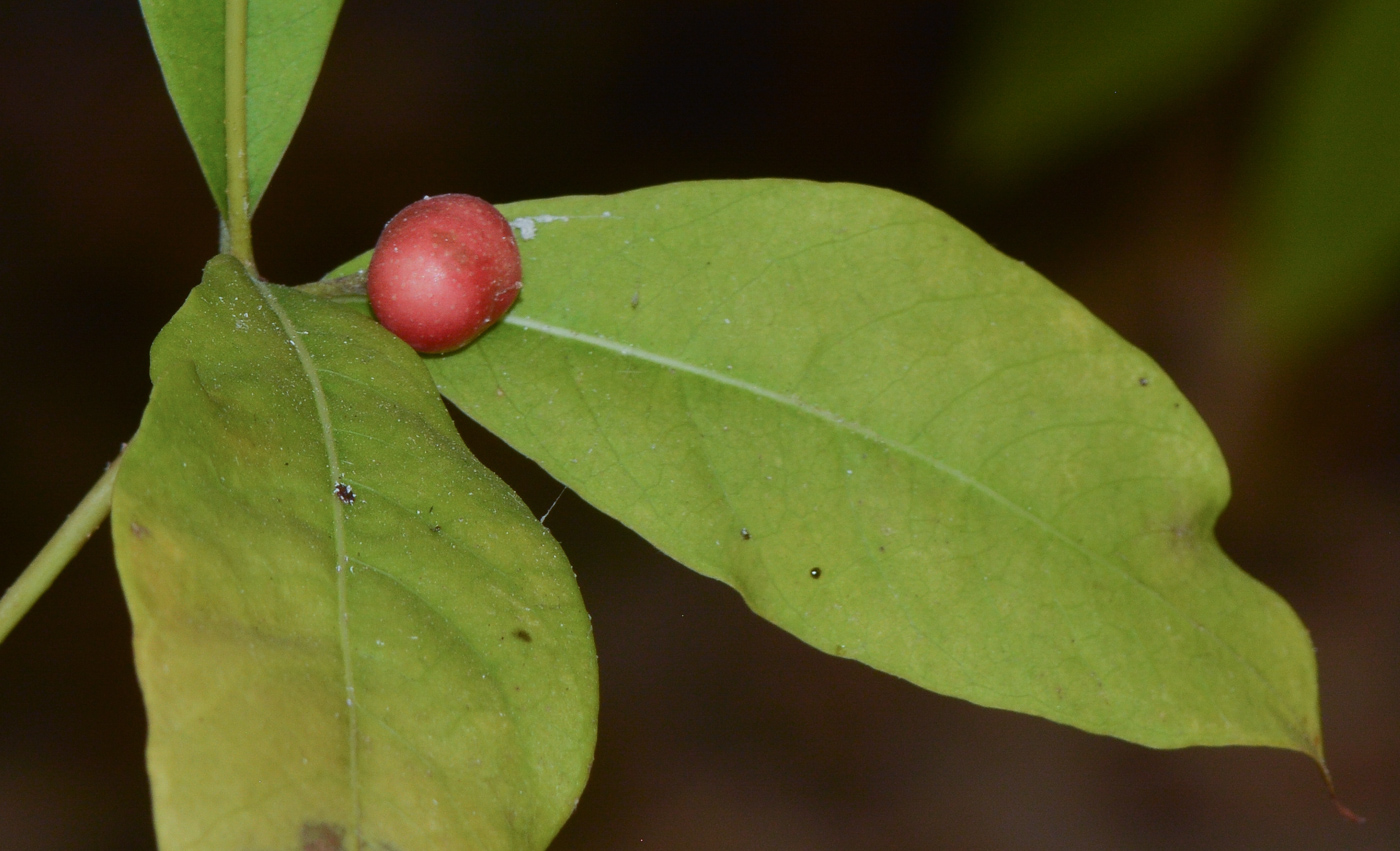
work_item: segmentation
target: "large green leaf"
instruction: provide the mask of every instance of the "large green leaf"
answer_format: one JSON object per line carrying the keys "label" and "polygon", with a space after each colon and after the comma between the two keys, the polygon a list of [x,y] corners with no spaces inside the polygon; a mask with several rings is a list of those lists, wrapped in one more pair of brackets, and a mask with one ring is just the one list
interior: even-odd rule
{"label": "large green leaf", "polygon": [[1256,152],[1245,161],[1252,166],[1245,209],[1248,216],[1255,303],[1268,330],[1281,348],[1292,349],[1318,342],[1377,308],[1396,294],[1400,263],[1400,57],[1395,40],[1400,31],[1400,4],[1390,0],[1343,0],[1329,6],[1318,25],[1309,29],[1303,56],[1281,86]]}
{"label": "large green leaf", "polygon": [[340,848],[439,849],[539,849],[546,845],[576,803],[590,765],[596,718],[596,669],[589,622],[568,564],[558,547],[515,495],[468,453],[415,353],[364,316],[296,292],[250,280],[235,260],[220,256],[152,348],[153,395],[115,484],[113,519],[118,565],[134,624],[137,666],[149,716],[148,760],[162,849]]}
{"label": "large green leaf", "polygon": [[[319,71],[342,0],[248,0],[247,98],[249,195],[250,213],[257,206],[300,121]],[[225,132],[224,43],[225,0],[141,0],[141,7],[169,91],[220,211],[227,217]]]}
{"label": "large green leaf", "polygon": [[1293,748],[1321,758],[1314,662],[1308,635],[1285,602],[1230,563],[1211,530],[1230,493],[1225,465],[1205,425],[1161,369],[1033,271],[999,254],[948,217],[910,197],[862,186],[756,181],[677,184],[608,197],[574,197],[507,205],[523,235],[524,290],[504,322],[461,353],[426,360],[443,394],[569,486],[683,563],[735,587],[758,613],[825,651],[857,659],[937,691],[1160,747],[1239,743]]}
{"label": "large green leaf", "polygon": [[1161,108],[1186,95],[1236,61],[1280,3],[1275,0],[1004,0],[979,6],[982,35],[975,42],[958,101],[948,121],[948,165],[982,180],[1017,180],[1070,157],[1084,147],[1134,128]]}

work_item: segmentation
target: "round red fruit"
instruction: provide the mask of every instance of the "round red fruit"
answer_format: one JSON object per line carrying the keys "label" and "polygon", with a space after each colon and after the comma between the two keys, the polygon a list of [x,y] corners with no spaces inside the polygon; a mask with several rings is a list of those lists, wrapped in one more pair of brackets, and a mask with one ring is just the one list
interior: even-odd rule
{"label": "round red fruit", "polygon": [[378,321],[421,353],[443,353],[462,347],[506,313],[521,288],[521,264],[519,250],[508,222],[493,206],[478,197],[462,194],[447,194],[425,198],[404,208],[386,225],[376,245],[367,273],[367,298]]}

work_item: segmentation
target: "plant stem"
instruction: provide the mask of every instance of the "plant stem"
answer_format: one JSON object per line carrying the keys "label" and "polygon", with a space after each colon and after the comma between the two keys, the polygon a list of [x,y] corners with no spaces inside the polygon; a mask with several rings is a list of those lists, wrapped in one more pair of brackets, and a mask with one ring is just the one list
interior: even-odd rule
{"label": "plant stem", "polygon": [[120,454],[107,469],[35,558],[0,599],[0,642],[4,639],[18,622],[48,588],[64,567],[68,564],[107,516],[111,507],[113,484],[122,459]]}
{"label": "plant stem", "polygon": [[231,253],[250,268],[254,269],[250,219],[249,184],[247,158],[247,26],[248,0],[225,0],[225,113],[227,226]]}

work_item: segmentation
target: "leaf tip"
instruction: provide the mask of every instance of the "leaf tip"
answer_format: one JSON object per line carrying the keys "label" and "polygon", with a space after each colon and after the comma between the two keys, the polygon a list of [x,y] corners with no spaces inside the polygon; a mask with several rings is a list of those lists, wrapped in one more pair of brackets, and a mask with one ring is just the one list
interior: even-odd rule
{"label": "leaf tip", "polygon": [[1363,824],[1368,820],[1344,804],[1340,799],[1336,790],[1333,778],[1321,754],[1321,746],[1320,739],[1315,742],[1317,746],[1317,753],[1313,755],[1327,790],[1330,800],[1340,816],[1346,820],[1356,824]]}

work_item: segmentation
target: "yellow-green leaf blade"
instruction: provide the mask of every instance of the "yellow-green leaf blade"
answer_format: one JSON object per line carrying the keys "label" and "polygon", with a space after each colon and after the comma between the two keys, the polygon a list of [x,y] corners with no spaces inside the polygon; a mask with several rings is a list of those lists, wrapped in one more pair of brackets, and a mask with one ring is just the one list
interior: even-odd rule
{"label": "yellow-green leaf blade", "polygon": [[560,198],[505,206],[522,230],[525,288],[505,322],[460,353],[427,361],[442,393],[569,486],[691,568],[734,585],[757,612],[823,650],[858,659],[931,689],[1159,747],[1211,744],[1270,744],[1320,756],[1314,662],[1306,632],[1285,602],[1234,566],[1215,543],[1211,527],[1228,498],[1228,477],[1217,447],[1196,413],[1157,366],[1033,271],[1000,255],[945,215],[911,198],[870,187],[755,181],[676,184],[607,197]]}
{"label": "yellow-green leaf blade", "polygon": [[157,341],[152,354],[153,395],[118,478],[112,509],[118,562],[135,629],[137,662],[150,723],[148,755],[160,842],[163,849],[292,848],[339,836],[346,847],[543,849],[573,808],[590,764],[596,717],[596,671],[589,623],[570,570],[560,550],[509,489],[476,462],[462,444],[416,355],[364,316],[288,290],[251,281],[232,258],[220,257]]}
{"label": "yellow-green leaf blade", "polygon": [[[342,0],[248,0],[247,98],[249,195],[250,212],[255,210],[300,121],[319,72]],[[225,143],[224,36],[225,0],[141,0],[143,14],[171,96],[220,211],[227,218],[227,167]]]}

